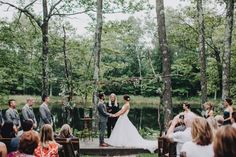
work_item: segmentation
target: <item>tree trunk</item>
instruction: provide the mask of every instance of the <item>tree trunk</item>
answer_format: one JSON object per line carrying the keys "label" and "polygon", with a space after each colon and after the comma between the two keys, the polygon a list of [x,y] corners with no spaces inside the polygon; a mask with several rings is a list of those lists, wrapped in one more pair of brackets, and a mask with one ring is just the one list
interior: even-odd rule
{"label": "tree trunk", "polygon": [[48,79],[48,48],[48,15],[47,0],[43,0],[43,4],[42,2],[43,8],[43,23],[41,27],[42,35],[42,39],[43,43],[42,48],[42,94],[44,94],[48,95],[49,84]]}
{"label": "tree trunk", "polygon": [[100,65],[100,61],[101,45],[102,26],[103,22],[102,15],[102,11],[103,5],[102,7],[103,1],[104,0],[97,0],[97,21],[95,35],[94,53],[94,77],[93,75],[94,83],[93,101],[94,107],[97,103],[97,96],[99,84]]}
{"label": "tree trunk", "polygon": [[216,91],[219,91],[217,95],[218,96],[220,96],[218,97],[222,96],[222,64],[220,54],[220,50],[216,47],[214,47],[214,53],[217,64],[218,77],[219,81],[219,90]]}
{"label": "tree trunk", "polygon": [[205,35],[204,18],[203,13],[202,0],[197,0],[197,4],[198,18],[198,25],[199,31],[198,35],[199,41],[199,54],[200,64],[201,82],[201,103],[204,104],[207,100],[207,85],[206,68],[206,63],[205,46]]}
{"label": "tree trunk", "polygon": [[68,102],[70,102],[72,98],[73,94],[71,80],[69,73],[68,64],[68,59],[66,51],[66,37],[67,39],[66,35],[66,31],[64,25],[63,28],[63,35],[64,33],[63,40],[63,48],[64,60],[65,70],[64,68],[65,73],[66,85],[67,85],[66,92],[67,93],[69,94],[68,98]]}
{"label": "tree trunk", "polygon": [[162,57],[162,74],[164,86],[163,88],[163,92],[162,96],[163,96],[162,100],[164,107],[164,124],[166,128],[168,125],[168,123],[171,119],[172,115],[172,102],[171,83],[171,71],[170,54],[168,50],[168,45],[166,35],[165,16],[164,9],[164,5],[163,0],[156,0],[156,8],[157,20],[158,28],[159,46],[161,51]]}
{"label": "tree trunk", "polygon": [[231,50],[232,37],[233,25],[234,5],[234,0],[225,0],[226,6],[226,20],[225,33],[224,50],[223,58],[222,77],[222,99],[226,99],[225,98],[230,96],[230,68]]}

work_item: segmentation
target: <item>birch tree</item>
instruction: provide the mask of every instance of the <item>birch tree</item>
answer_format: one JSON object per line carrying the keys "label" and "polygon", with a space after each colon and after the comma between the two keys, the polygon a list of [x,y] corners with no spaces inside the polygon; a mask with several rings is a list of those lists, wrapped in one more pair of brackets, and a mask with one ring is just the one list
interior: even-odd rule
{"label": "birch tree", "polygon": [[165,17],[164,6],[163,0],[156,0],[156,11],[157,17],[158,33],[159,47],[161,52],[162,58],[162,73],[164,88],[163,86],[162,96],[162,100],[164,108],[164,125],[167,126],[171,118],[172,108],[172,102],[171,83],[171,71],[170,54],[168,48],[168,46],[166,34]]}
{"label": "birch tree", "polygon": [[198,23],[198,27],[199,31],[198,35],[199,45],[199,59],[200,65],[201,83],[201,103],[204,104],[207,100],[207,85],[206,68],[206,63],[205,46],[205,33],[204,20],[203,11],[202,0],[197,0],[197,7]]}

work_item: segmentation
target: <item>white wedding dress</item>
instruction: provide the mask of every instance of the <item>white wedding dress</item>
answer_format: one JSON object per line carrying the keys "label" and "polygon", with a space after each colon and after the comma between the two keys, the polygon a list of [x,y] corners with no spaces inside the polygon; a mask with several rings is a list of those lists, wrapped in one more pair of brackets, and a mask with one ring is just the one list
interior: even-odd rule
{"label": "white wedding dress", "polygon": [[[149,150],[152,154],[158,147],[158,143],[156,139],[156,141],[151,141],[143,139],[136,128],[135,127],[128,118],[129,108],[124,114],[119,117],[113,130],[110,137],[107,142],[109,145],[114,146],[120,147],[137,148],[141,148]],[[123,105],[122,109],[124,107]]]}

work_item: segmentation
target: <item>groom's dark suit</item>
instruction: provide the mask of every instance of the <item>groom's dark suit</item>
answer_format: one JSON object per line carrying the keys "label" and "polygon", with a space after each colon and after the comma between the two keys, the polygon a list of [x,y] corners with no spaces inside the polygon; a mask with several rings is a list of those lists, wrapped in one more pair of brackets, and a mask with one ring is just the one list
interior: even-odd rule
{"label": "groom's dark suit", "polygon": [[99,133],[100,131],[99,139],[100,145],[104,143],[105,129],[106,131],[108,117],[111,115],[107,112],[106,111],[106,105],[103,103],[105,102],[99,101],[97,108],[99,113]]}

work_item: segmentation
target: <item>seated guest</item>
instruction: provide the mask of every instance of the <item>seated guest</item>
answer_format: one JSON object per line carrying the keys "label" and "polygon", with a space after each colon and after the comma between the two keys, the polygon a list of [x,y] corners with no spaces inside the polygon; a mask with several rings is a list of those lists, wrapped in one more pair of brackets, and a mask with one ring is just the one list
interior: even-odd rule
{"label": "seated guest", "polygon": [[12,138],[16,137],[16,132],[13,122],[8,122],[8,121],[4,123],[1,129],[1,134],[3,138]]}
{"label": "seated guest", "polygon": [[192,137],[192,141],[185,142],[181,150],[181,155],[182,153],[186,154],[186,157],[197,157],[201,156],[208,157],[212,157],[214,156],[212,144],[213,137],[213,133],[211,127],[205,118],[202,118],[200,117],[193,120],[191,133]]}
{"label": "seated guest", "polygon": [[213,103],[209,102],[204,103],[203,105],[205,109],[206,110],[204,116],[203,114],[204,118],[207,118],[215,116],[214,115],[213,107]]}
{"label": "seated guest", "polygon": [[215,119],[219,128],[220,127],[223,125],[224,122],[224,119],[222,115],[217,115],[216,114]]}
{"label": "seated guest", "polygon": [[186,128],[184,121],[184,115],[180,115],[179,117],[179,121],[176,125],[174,129],[174,133],[180,131],[184,131]]}
{"label": "seated guest", "polygon": [[16,130],[14,126],[13,122],[5,122],[3,125],[2,129],[1,130],[1,134],[3,138],[12,138],[10,143],[6,145],[7,147],[8,152],[11,152],[16,150],[18,145],[19,144],[14,142],[14,138],[16,137]]}
{"label": "seated guest", "polygon": [[214,136],[216,132],[219,127],[218,126],[216,119],[214,117],[211,117],[207,118],[207,121],[211,127],[213,134]]}
{"label": "seated guest", "polygon": [[5,144],[1,142],[0,143],[0,153],[1,157],[7,157],[7,149]]}
{"label": "seated guest", "polygon": [[34,157],[34,150],[38,147],[39,141],[39,137],[37,133],[33,131],[29,131],[25,132],[21,135],[18,149],[16,152],[11,152],[13,153],[8,154],[8,157]]}
{"label": "seated guest", "polygon": [[58,138],[73,138],[74,137],[71,130],[70,126],[68,124],[64,124],[62,127],[58,136]]}
{"label": "seated guest", "polygon": [[18,132],[17,136],[21,136],[23,133],[24,132],[28,131],[33,130],[33,125],[34,125],[32,120],[26,120],[22,122],[22,130]]}
{"label": "seated guest", "polygon": [[232,115],[232,120],[231,118],[232,126],[232,127],[236,128],[236,112],[233,112]]}
{"label": "seated guest", "polygon": [[236,129],[229,125],[221,127],[217,130],[216,135],[213,141],[213,143],[214,157],[235,157],[236,155]]}
{"label": "seated guest", "polygon": [[34,154],[37,157],[58,157],[58,145],[55,141],[54,139],[52,126],[50,124],[46,124],[42,126],[40,133],[40,143],[39,143],[37,148],[35,149]]}
{"label": "seated guest", "polygon": [[185,123],[186,129],[183,131],[179,131],[174,133],[174,129],[179,120],[176,117],[172,122],[172,123],[170,127],[167,132],[167,137],[171,139],[172,141],[177,142],[176,150],[177,154],[177,157],[181,156],[180,155],[180,151],[182,147],[182,146],[185,142],[190,141],[192,140],[191,131],[192,119],[186,119],[186,117],[184,121]]}

